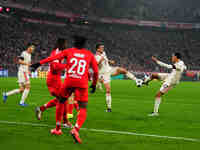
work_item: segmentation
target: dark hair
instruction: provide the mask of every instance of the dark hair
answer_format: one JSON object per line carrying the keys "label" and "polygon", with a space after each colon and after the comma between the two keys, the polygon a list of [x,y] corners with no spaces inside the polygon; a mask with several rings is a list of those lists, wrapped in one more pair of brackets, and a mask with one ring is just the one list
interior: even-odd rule
{"label": "dark hair", "polygon": [[173,54],[175,55],[173,56],[175,56],[179,59],[183,58],[182,57],[181,53],[177,52]]}
{"label": "dark hair", "polygon": [[101,45],[105,45],[101,43],[97,43],[99,44],[96,44],[96,49],[98,49]]}
{"label": "dark hair", "polygon": [[32,46],[36,47],[35,46],[33,43],[28,43],[26,47],[26,49],[27,49]]}
{"label": "dark hair", "polygon": [[65,44],[67,40],[63,38],[58,38],[56,43],[54,49],[57,49],[58,47],[59,50],[63,50],[67,48]]}
{"label": "dark hair", "polygon": [[86,43],[87,39],[87,38],[83,36],[75,35],[73,37],[74,41],[74,45],[73,43],[74,47],[75,47],[79,49],[85,48],[84,47]]}

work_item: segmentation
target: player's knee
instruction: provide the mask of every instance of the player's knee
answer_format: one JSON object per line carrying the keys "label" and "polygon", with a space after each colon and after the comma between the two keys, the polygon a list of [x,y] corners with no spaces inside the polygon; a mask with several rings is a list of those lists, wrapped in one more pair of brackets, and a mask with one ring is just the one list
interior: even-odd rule
{"label": "player's knee", "polygon": [[109,87],[107,88],[106,89],[106,93],[111,93],[110,87]]}
{"label": "player's knee", "polygon": [[31,88],[30,84],[28,84],[24,87],[29,90],[30,90],[30,86]]}
{"label": "player's knee", "polygon": [[156,95],[156,98],[160,98],[163,94],[162,92],[158,92]]}
{"label": "player's knee", "polygon": [[79,108],[87,108],[88,102],[84,102],[78,101]]}

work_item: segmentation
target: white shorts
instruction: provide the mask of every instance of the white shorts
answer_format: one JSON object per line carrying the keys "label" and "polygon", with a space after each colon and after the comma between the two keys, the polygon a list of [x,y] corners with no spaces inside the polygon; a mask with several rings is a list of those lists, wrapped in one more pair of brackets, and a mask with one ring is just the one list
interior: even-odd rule
{"label": "white shorts", "polygon": [[29,73],[28,72],[18,71],[18,82],[20,86],[23,85],[30,84],[30,80]]}
{"label": "white shorts", "polygon": [[109,83],[111,80],[111,76],[115,74],[117,71],[118,67],[111,67],[110,71],[102,74],[100,72],[99,76],[99,80],[103,81],[104,84]]}
{"label": "white shorts", "polygon": [[103,74],[99,74],[99,80],[103,82],[105,84],[110,82],[111,80],[111,76],[109,72]]}
{"label": "white shorts", "polygon": [[174,87],[174,86],[166,82],[164,82],[161,87],[160,89],[160,93],[161,91],[164,95],[166,93]]}
{"label": "white shorts", "polygon": [[167,73],[158,73],[158,75],[159,79],[163,81],[167,78],[169,74]]}

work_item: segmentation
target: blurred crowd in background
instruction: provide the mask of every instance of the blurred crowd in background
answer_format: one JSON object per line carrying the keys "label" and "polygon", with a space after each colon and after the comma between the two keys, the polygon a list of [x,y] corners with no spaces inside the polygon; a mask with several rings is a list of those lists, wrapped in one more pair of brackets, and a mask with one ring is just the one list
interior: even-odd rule
{"label": "blurred crowd in background", "polygon": [[[86,36],[88,40],[87,48],[95,54],[95,45],[102,42],[105,46],[105,50],[109,58],[115,60],[116,65],[124,67],[132,71],[167,71],[160,68],[151,61],[151,56],[154,55],[165,62],[170,63],[170,58],[173,52],[181,52],[184,60],[189,70],[200,70],[200,41],[199,43],[200,35],[198,31],[185,30],[179,31],[157,31],[149,29],[120,27],[115,24],[105,25],[102,24],[98,26],[97,25],[89,26],[74,25],[67,23],[63,26],[57,26],[38,23],[29,23],[21,20],[20,17],[24,16],[24,14],[17,13],[11,17],[0,17],[0,23],[1,27],[0,32],[0,59],[1,61],[0,68],[4,68],[9,70],[9,72],[17,72],[17,58],[26,48],[28,43],[32,43],[37,47],[32,57],[33,63],[48,56],[53,48],[56,41],[60,37],[68,39],[68,47],[72,47],[72,35],[79,34]],[[28,1],[24,0],[6,0],[15,3],[19,3],[24,5],[32,5],[33,8],[42,8],[46,9],[50,12],[56,10],[68,12],[72,12],[81,16],[90,16],[120,18],[125,18],[139,20],[160,20],[177,21],[182,20],[185,22],[195,22],[200,20],[200,1],[190,0],[172,0],[168,1],[146,0],[119,0],[89,0],[85,1],[79,0],[74,1],[70,0],[58,0],[60,1],[50,0],[46,1],[32,0]],[[37,17],[38,20],[40,14],[29,13],[28,12],[25,18],[32,18]],[[50,15],[49,15],[44,19],[49,19]],[[59,19],[54,16],[54,20]]]}
{"label": "blurred crowd in background", "polygon": [[187,31],[175,31],[171,32],[147,30],[138,29],[126,30],[115,27],[105,28],[84,28],[68,25],[64,27],[57,27],[39,24],[32,24],[24,22],[20,22],[14,19],[4,19],[0,19],[1,28],[0,33],[0,53],[1,67],[7,68],[11,72],[17,71],[16,59],[22,51],[26,49],[27,44],[31,42],[36,45],[36,49],[32,57],[33,62],[36,62],[43,58],[47,57],[50,53],[54,46],[56,39],[61,37],[68,39],[68,47],[72,47],[72,41],[71,37],[75,34],[80,34],[86,36],[88,39],[88,43],[86,47],[90,50],[95,53],[95,45],[98,43],[103,43],[105,46],[105,50],[109,58],[115,60],[117,65],[125,67],[132,71],[162,71],[151,60],[152,55],[156,56],[165,62],[170,63],[170,58],[172,54],[177,51],[181,52],[183,55],[183,59],[187,65],[190,70],[200,69],[200,41],[199,43],[200,36],[199,32]]}
{"label": "blurred crowd in background", "polygon": [[58,10],[68,12],[72,12],[75,14],[79,14],[89,16],[109,17],[122,18],[136,19],[143,20],[160,20],[183,21],[200,21],[200,1],[196,0],[159,0],[86,0],[88,1],[79,0],[73,1],[75,0],[47,0],[43,1],[39,0],[10,0],[10,1],[24,4],[28,5],[32,4],[32,7],[39,7],[44,8],[50,10]]}

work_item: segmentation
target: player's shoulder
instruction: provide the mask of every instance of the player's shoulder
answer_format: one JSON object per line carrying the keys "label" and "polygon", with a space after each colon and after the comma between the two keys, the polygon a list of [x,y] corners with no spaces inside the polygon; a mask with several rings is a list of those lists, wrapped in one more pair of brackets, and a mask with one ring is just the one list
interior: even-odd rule
{"label": "player's shoulder", "polygon": [[178,63],[178,64],[183,65],[185,65],[184,61],[182,60],[181,59]]}
{"label": "player's shoulder", "polygon": [[26,54],[27,52],[26,51],[22,51],[21,54]]}
{"label": "player's shoulder", "polygon": [[83,53],[87,55],[93,55],[93,53],[89,50],[84,48],[80,50],[80,53]]}

